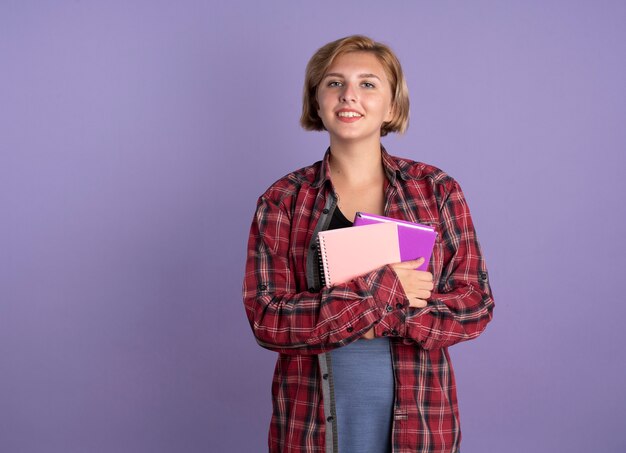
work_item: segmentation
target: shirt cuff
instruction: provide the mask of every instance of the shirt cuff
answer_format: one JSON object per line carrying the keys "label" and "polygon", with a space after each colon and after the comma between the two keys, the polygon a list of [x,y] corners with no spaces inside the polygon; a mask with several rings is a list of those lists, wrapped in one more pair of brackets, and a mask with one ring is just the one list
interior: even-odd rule
{"label": "shirt cuff", "polygon": [[375,336],[388,336],[403,337],[406,333],[406,327],[405,323],[406,315],[406,310],[409,305],[406,295],[399,279],[389,264],[372,272],[366,276],[366,282],[371,289],[371,293],[376,306],[379,311],[380,320],[374,327]]}

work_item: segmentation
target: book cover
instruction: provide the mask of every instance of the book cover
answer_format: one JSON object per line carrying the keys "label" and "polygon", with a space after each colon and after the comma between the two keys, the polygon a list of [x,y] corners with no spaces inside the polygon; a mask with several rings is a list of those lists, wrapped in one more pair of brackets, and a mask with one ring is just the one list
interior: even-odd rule
{"label": "book cover", "polygon": [[354,226],[361,226],[377,224],[392,223],[397,225],[400,251],[400,261],[406,261],[424,257],[425,261],[417,270],[427,271],[437,234],[434,228],[429,226],[393,218],[359,212],[357,212],[354,221]]}
{"label": "book cover", "polygon": [[398,231],[396,223],[378,223],[355,228],[344,228],[318,232],[319,250],[323,271],[326,286],[333,286],[340,283],[349,281],[356,277],[376,269],[386,264],[396,263],[401,261]]}

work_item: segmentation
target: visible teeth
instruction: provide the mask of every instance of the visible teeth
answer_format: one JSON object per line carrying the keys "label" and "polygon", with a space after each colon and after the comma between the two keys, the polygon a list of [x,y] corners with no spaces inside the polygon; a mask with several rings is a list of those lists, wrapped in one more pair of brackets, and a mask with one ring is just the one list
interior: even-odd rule
{"label": "visible teeth", "polygon": [[339,111],[338,116],[343,117],[361,117],[362,115],[356,112],[340,112]]}

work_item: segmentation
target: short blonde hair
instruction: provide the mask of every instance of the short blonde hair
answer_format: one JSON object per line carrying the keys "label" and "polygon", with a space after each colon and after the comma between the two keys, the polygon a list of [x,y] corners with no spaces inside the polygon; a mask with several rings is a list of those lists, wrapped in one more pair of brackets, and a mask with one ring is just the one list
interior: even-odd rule
{"label": "short blonde hair", "polygon": [[396,132],[403,133],[407,129],[409,120],[409,101],[408,90],[401,66],[397,57],[389,47],[370,38],[362,35],[352,35],[329,43],[317,50],[308,63],[306,69],[303,96],[302,114],[300,120],[301,126],[306,130],[320,131],[325,129],[321,119],[317,113],[318,108],[316,97],[318,87],[327,71],[338,56],[351,52],[368,52],[376,56],[384,68],[391,87],[393,112],[393,117],[391,121],[383,123],[381,127],[381,136],[385,136],[390,132]]}

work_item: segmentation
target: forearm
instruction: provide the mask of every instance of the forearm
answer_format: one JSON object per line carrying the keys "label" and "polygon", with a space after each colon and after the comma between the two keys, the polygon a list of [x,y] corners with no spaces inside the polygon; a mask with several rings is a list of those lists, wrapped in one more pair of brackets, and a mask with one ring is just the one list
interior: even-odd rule
{"label": "forearm", "polygon": [[324,287],[318,292],[291,292],[286,288],[277,288],[272,291],[273,284],[260,284],[255,291],[254,278],[244,284],[244,303],[250,324],[258,343],[268,349],[287,354],[318,354],[349,343],[360,337],[375,324],[401,310],[407,307],[399,281],[388,265],[348,282],[332,287]]}
{"label": "forearm", "polygon": [[393,335],[406,338],[416,342],[426,349],[442,348],[477,337],[485,328],[492,317],[494,303],[488,280],[488,274],[467,204],[459,187],[455,182],[451,187],[440,209],[438,248],[431,263],[431,269],[436,278],[433,292],[428,296],[426,308],[410,308],[381,322],[375,329],[375,335]]}
{"label": "forearm", "polygon": [[489,291],[484,291],[471,285],[467,285],[447,294],[434,293],[428,301],[428,306],[420,309],[409,308],[398,312],[382,320],[375,328],[375,336],[397,336],[412,340],[425,349],[434,349],[448,347],[457,343],[475,338],[483,332],[492,317],[493,305],[493,299]]}

